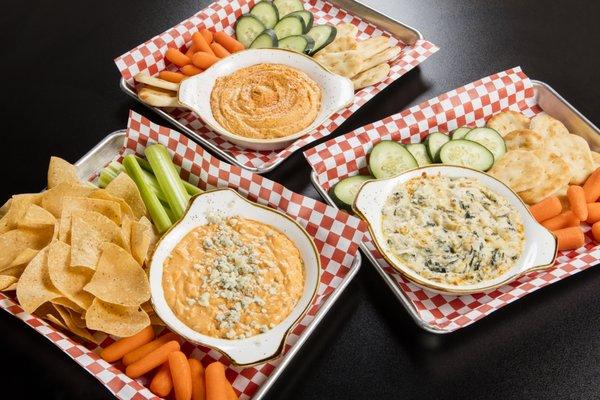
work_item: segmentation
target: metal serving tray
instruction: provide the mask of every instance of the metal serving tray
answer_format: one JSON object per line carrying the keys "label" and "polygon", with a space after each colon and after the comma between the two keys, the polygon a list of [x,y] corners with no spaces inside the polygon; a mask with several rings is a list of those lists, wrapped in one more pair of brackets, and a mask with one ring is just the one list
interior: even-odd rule
{"label": "metal serving tray", "polygon": [[[532,80],[536,100],[540,108],[549,114],[562,121],[569,130],[585,138],[593,151],[600,151],[600,129],[591,122],[561,96],[549,85],[540,81]],[[385,272],[383,268],[373,256],[364,243],[360,243],[360,248],[363,253],[371,263],[418,326],[429,332],[437,334],[443,334],[450,333],[450,331],[436,329],[429,326],[422,320],[415,309],[413,304],[395,282],[391,276]],[[325,190],[319,185],[315,171],[311,172],[311,181],[314,187],[328,204],[334,207],[337,207],[333,200]]]}
{"label": "metal serving tray", "polygon": [[[273,385],[303,346],[306,341],[328,312],[333,305],[344,291],[350,282],[356,275],[361,265],[362,259],[360,252],[358,252],[348,273],[342,281],[339,287],[322,305],[312,321],[301,334],[295,344],[278,360],[279,364],[267,379],[260,387],[251,399],[255,400],[262,399]],[[83,179],[95,178],[104,167],[118,156],[123,148],[123,144],[125,135],[125,130],[118,130],[110,134],[78,160],[75,164],[78,168],[79,175]]]}
{"label": "metal serving tray", "polygon": [[[375,10],[370,7],[355,0],[329,0],[330,3],[346,11],[355,15],[359,15],[362,19],[391,33],[408,45],[412,45],[417,41],[423,39],[422,34],[417,30],[405,24]],[[251,167],[243,164],[229,153],[208,140],[193,130],[181,123],[175,118],[160,108],[147,105],[139,100],[133,87],[127,83],[125,79],[121,77],[120,82],[120,87],[123,92],[132,98],[150,109],[168,121],[180,131],[226,161],[254,173],[263,174],[271,171],[283,162],[286,159],[282,159],[275,163],[265,168],[257,167]]]}

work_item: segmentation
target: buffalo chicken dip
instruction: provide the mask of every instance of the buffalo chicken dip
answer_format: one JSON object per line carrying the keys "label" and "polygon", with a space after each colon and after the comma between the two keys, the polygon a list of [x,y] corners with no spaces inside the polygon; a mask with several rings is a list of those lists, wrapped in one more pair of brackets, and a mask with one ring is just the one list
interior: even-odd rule
{"label": "buffalo chicken dip", "polygon": [[400,184],[387,199],[382,212],[382,230],[389,251],[401,262],[428,280],[454,285],[469,285],[496,278],[511,268],[518,260],[523,250],[524,242],[524,228],[519,214],[509,202],[472,178],[456,178],[438,175],[424,175]]}
{"label": "buffalo chicken dip", "polygon": [[302,295],[304,286],[304,269],[299,250],[287,236],[270,226],[253,220],[241,218],[211,218],[209,223],[194,229],[179,242],[165,262],[162,282],[167,303],[177,317],[188,326],[204,335],[228,339],[242,339],[265,332],[281,322],[290,314]]}

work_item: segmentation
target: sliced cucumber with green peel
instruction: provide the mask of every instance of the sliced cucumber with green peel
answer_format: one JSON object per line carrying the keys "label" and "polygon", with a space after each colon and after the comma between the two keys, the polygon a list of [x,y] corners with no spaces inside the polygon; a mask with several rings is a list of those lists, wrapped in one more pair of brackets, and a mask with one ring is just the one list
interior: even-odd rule
{"label": "sliced cucumber with green peel", "polygon": [[337,30],[334,26],[330,25],[316,25],[306,34],[315,40],[315,46],[310,55],[314,54],[332,42],[335,38],[337,34]]}
{"label": "sliced cucumber with green peel", "polygon": [[236,22],[235,31],[237,40],[241,42],[246,48],[249,48],[253,41],[266,29],[264,25],[260,20],[249,14],[242,15]]}
{"label": "sliced cucumber with green peel", "polygon": [[448,135],[439,132],[435,132],[428,135],[424,143],[427,148],[428,154],[430,158],[433,162],[438,162],[438,153],[441,147],[445,144],[451,140]]}
{"label": "sliced cucumber with green peel", "polygon": [[468,132],[472,130],[472,128],[466,127],[460,127],[452,131],[451,138],[453,140],[462,139],[465,137]]}
{"label": "sliced cucumber with green peel", "polygon": [[372,176],[356,175],[342,180],[335,184],[329,191],[329,193],[333,201],[341,208],[350,211],[352,210],[352,205],[362,184],[366,181],[373,178]]}
{"label": "sliced cucumber with green peel", "polygon": [[418,167],[418,164],[415,158],[402,144],[389,140],[385,140],[374,146],[369,156],[368,164],[371,172],[377,179],[393,177],[407,170]]}
{"label": "sliced cucumber with green peel", "polygon": [[294,36],[303,34],[305,30],[304,20],[299,16],[287,16],[283,18],[275,25],[273,29],[279,40],[283,39],[289,36]]}
{"label": "sliced cucumber with green peel", "polygon": [[262,1],[254,5],[254,7],[250,10],[250,14],[262,22],[265,27],[269,29],[273,28],[279,20],[279,14],[277,8],[269,1]]}
{"label": "sliced cucumber with green peel", "polygon": [[311,12],[304,10],[300,10],[302,11],[296,11],[289,14],[287,15],[292,16],[298,16],[302,18],[305,24],[305,31],[302,33],[307,33],[313,27],[313,23],[314,19],[313,15]]}
{"label": "sliced cucumber with green peel", "polygon": [[494,156],[495,160],[500,159],[507,151],[505,142],[501,135],[495,130],[490,128],[489,128],[475,128],[470,131],[467,134],[464,138],[478,143],[482,145],[492,152]]}
{"label": "sliced cucumber with green peel", "polygon": [[304,10],[303,2],[299,0],[274,0],[273,4],[277,8],[280,19],[287,15],[293,12],[298,11]]}
{"label": "sliced cucumber with green peel", "polygon": [[421,143],[417,143],[413,144],[406,144],[406,148],[413,156],[416,160],[419,167],[431,164],[432,162],[428,154],[427,149],[425,145]]}
{"label": "sliced cucumber with green peel", "polygon": [[283,49],[287,49],[301,53],[309,53],[313,49],[315,44],[313,39],[306,35],[295,35],[293,36],[289,36],[285,38],[280,40],[278,47]]}
{"label": "sliced cucumber with green peel", "polygon": [[467,167],[478,170],[485,171],[492,167],[494,163],[494,154],[484,146],[474,141],[463,139],[456,139],[448,142],[442,146],[439,152],[439,157],[442,163]]}
{"label": "sliced cucumber with green peel", "polygon": [[275,33],[272,29],[266,29],[253,41],[249,48],[277,48],[279,43],[277,37]]}

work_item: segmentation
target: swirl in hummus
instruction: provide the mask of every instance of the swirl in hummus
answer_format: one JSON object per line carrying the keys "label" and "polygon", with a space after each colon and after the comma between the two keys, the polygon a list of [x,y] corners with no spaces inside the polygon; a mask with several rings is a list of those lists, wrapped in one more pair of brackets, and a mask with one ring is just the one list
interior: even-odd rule
{"label": "swirl in hummus", "polygon": [[162,283],[167,303],[179,320],[201,334],[226,339],[243,339],[265,332],[284,320],[291,312],[301,297],[304,289],[304,269],[299,250],[287,236],[270,226],[253,220],[241,218],[210,218],[210,222],[191,231],[176,245],[164,264]]}
{"label": "swirl in hummus", "polygon": [[509,202],[472,178],[458,178],[424,174],[399,185],[387,199],[382,211],[382,228],[388,249],[401,262],[426,279],[453,285],[466,285],[494,279],[513,267],[521,255],[524,247],[524,228],[519,214]]}
{"label": "swirl in hummus", "polygon": [[279,138],[291,135],[304,129],[314,122],[321,107],[321,89],[316,82],[303,72],[285,65],[273,64],[260,64],[249,67],[243,68],[229,75],[218,78],[213,88],[210,101],[212,113],[217,122],[224,128],[237,135],[250,138],[263,139]]}

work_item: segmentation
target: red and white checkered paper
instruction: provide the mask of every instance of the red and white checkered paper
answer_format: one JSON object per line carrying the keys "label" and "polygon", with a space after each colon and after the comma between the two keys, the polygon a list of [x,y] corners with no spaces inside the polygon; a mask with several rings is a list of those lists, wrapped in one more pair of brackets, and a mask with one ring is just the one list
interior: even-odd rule
{"label": "red and white checkered paper", "polygon": [[[361,220],[315,200],[290,191],[281,185],[258,175],[220,161],[185,136],[173,130],[153,123],[135,112],[131,111],[123,151],[114,158],[119,159],[125,154],[134,152],[142,156],[147,144],[157,142],[167,146],[174,156],[174,162],[182,168],[182,177],[204,189],[219,187],[230,187],[252,200],[287,213],[302,225],[313,239],[318,249],[322,266],[322,273],[317,295],[307,314],[292,330],[286,341],[283,357],[256,366],[245,368],[231,366],[226,358],[216,351],[185,342],[181,349],[189,356],[199,359],[205,365],[217,359],[228,365],[226,374],[241,399],[249,399],[275,370],[289,349],[296,344],[303,331],[312,323],[317,313],[344,281],[350,271],[358,250],[358,245],[363,239],[366,227]],[[113,339],[108,337],[97,347],[68,336],[42,320],[25,312],[16,302],[15,297],[0,293],[0,307],[19,318],[49,339],[100,381],[117,397],[125,400],[136,399],[158,399],[147,389],[148,377],[132,380],[125,375],[123,366],[119,363],[111,364],[104,361],[97,355],[101,349],[112,343]]]}
{"label": "red and white checkered paper", "polygon": [[[386,80],[374,85],[357,91],[354,103],[349,107],[333,115],[312,133],[297,140],[285,149],[273,151],[258,151],[243,149],[227,141],[209,129],[193,112],[183,109],[171,109],[167,112],[185,126],[196,132],[203,138],[232,156],[243,166],[263,170],[280,162],[302,147],[332,132],[360,107],[395,80],[408,72],[439,49],[427,40],[419,40],[412,47],[404,44],[387,32],[325,1],[317,0],[310,0],[305,3],[305,8],[314,14],[314,24],[328,24],[350,23],[357,26],[360,39],[382,35],[389,36],[394,43],[403,48],[401,55],[391,63],[391,70]],[[256,2],[252,0],[219,0],[178,25],[155,37],[115,59],[116,64],[123,77],[128,83],[133,84],[133,76],[140,72],[148,72],[152,76],[165,69],[175,70],[174,66],[163,58],[168,46],[186,50],[191,43],[191,35],[202,28],[226,32],[233,35],[235,21],[243,14],[248,12]]]}
{"label": "red and white checkered paper", "polygon": [[[366,156],[375,144],[382,140],[390,139],[410,143],[421,142],[429,133],[437,131],[447,132],[464,125],[482,126],[490,116],[506,109],[519,111],[530,117],[542,111],[536,102],[532,83],[520,68],[516,67],[490,76],[456,89],[394,115],[373,123],[309,149],[304,154],[318,177],[319,184],[326,190],[342,178],[361,172],[366,173]],[[600,258],[600,246],[596,245],[588,232],[585,246],[575,251],[561,252],[554,267],[541,272],[532,273],[500,288],[487,292],[461,296],[442,295],[426,290],[409,282],[386,262],[378,252],[368,232],[364,244],[377,261],[376,268],[380,268],[390,275],[412,305],[418,316],[426,325],[438,330],[450,332],[469,325],[508,304],[532,292],[597,264]]]}

